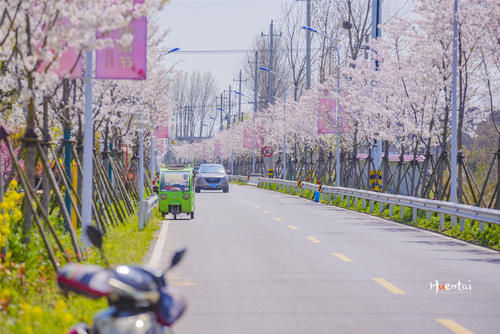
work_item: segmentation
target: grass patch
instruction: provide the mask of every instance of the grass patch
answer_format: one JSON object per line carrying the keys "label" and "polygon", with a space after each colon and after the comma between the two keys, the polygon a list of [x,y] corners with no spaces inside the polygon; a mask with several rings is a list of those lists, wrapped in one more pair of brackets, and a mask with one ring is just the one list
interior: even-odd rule
{"label": "grass patch", "polygon": [[[38,233],[33,233],[32,242],[28,245],[12,242],[9,249],[13,253],[22,253],[27,255],[20,259],[9,259],[0,265],[0,310],[0,332],[16,334],[27,333],[67,333],[68,328],[79,322],[85,322],[90,324],[95,313],[108,306],[106,300],[93,300],[71,294],[65,297],[57,285],[55,274],[48,261]],[[104,248],[109,260],[112,264],[140,264],[147,252],[155,233],[160,227],[160,216],[155,208],[155,213],[142,232],[138,230],[138,220],[136,215],[129,217],[124,224],[114,228],[110,228],[104,239]],[[103,265],[102,261],[94,249],[89,249],[87,258],[84,263]],[[69,247],[70,243],[69,237],[65,234],[62,238],[65,245]],[[25,247],[18,250],[14,247]]]}

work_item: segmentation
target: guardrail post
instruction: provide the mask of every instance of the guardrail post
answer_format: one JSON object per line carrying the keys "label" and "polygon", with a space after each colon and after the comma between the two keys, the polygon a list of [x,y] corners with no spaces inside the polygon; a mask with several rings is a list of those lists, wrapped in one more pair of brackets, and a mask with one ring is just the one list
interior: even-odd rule
{"label": "guardrail post", "polygon": [[451,227],[454,227],[456,225],[457,221],[457,217],[452,215],[451,218]]}
{"label": "guardrail post", "polygon": [[350,207],[350,203],[351,197],[349,196],[347,196],[347,207]]}
{"label": "guardrail post", "polygon": [[445,226],[445,215],[442,213],[440,213],[440,230],[444,230]]}
{"label": "guardrail post", "polygon": [[393,215],[394,206],[395,205],[391,204],[389,206],[389,214],[391,218]]}
{"label": "guardrail post", "polygon": [[480,232],[483,232],[484,230],[485,224],[483,222],[479,222],[479,228]]}
{"label": "guardrail post", "polygon": [[400,208],[400,218],[403,219],[405,214],[405,207],[401,205]]}
{"label": "guardrail post", "polygon": [[461,217],[460,218],[459,220],[460,224],[460,231],[463,232],[465,228],[465,218]]}
{"label": "guardrail post", "polygon": [[372,200],[370,200],[370,214],[372,214],[374,210],[374,201]]}
{"label": "guardrail post", "polygon": [[362,202],[362,208],[365,209],[366,209],[366,201],[363,197]]}
{"label": "guardrail post", "polygon": [[138,216],[139,230],[142,231],[144,227],[144,200],[139,200],[138,207],[139,205],[139,209],[138,211],[139,215]]}
{"label": "guardrail post", "polygon": [[384,203],[381,201],[379,203],[379,209],[381,215],[383,211],[383,209]]}
{"label": "guardrail post", "polygon": [[417,210],[416,208],[412,208],[412,222],[415,222],[417,219]]}
{"label": "guardrail post", "polygon": [[430,211],[426,211],[426,218],[427,222],[429,222],[431,218],[431,212]]}

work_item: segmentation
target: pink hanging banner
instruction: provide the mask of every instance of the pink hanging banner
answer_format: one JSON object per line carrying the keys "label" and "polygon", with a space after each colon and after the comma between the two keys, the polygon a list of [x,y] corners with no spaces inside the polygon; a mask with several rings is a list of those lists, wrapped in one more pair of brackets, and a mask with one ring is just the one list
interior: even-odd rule
{"label": "pink hanging banner", "polygon": [[156,129],[155,133],[155,137],[158,138],[169,138],[168,133],[168,126],[160,126]]}
{"label": "pink hanging banner", "polygon": [[263,147],[263,142],[264,142],[262,133],[263,133],[262,129],[261,128],[257,129],[257,132],[255,136],[254,135],[250,129],[246,128],[245,128],[243,132],[243,146],[244,148],[253,149],[254,147],[253,142],[254,144],[255,139],[254,139],[256,136],[255,148],[259,148]]}
{"label": "pink hanging banner", "polygon": [[318,104],[318,134],[331,134],[336,133],[335,106],[336,106],[335,100],[328,98],[320,98]]}
{"label": "pink hanging banner", "polygon": [[252,133],[251,133],[250,129],[246,128],[245,128],[243,132],[243,147],[246,148],[252,149],[253,147]]}
{"label": "pink hanging banner", "polygon": [[[65,78],[74,79],[83,78],[83,73],[82,58],[76,50],[72,47],[67,47],[65,51],[62,54],[59,60],[59,63],[55,63],[50,66],[49,71],[55,73],[61,78]],[[57,24],[66,27],[70,27],[71,25],[70,21],[65,18],[60,20]],[[48,64],[45,60],[39,66],[37,70],[40,73],[45,71]],[[55,51],[50,50],[54,55]]]}
{"label": "pink hanging banner", "polygon": [[[119,40],[123,34],[133,34],[133,39],[131,43],[127,45],[122,45],[118,43],[112,47],[96,51],[96,78],[101,79],[123,79],[146,80],[147,58],[147,20],[145,16],[132,21],[127,27],[113,31],[106,36],[101,35],[97,37],[108,37],[115,41]],[[144,0],[135,0],[134,4],[144,3]]]}
{"label": "pink hanging banner", "polygon": [[202,158],[203,160],[207,160],[208,158],[207,151],[206,153],[206,148],[207,147],[203,146],[202,151]]}
{"label": "pink hanging banner", "polygon": [[219,143],[215,143],[214,146],[214,157],[222,157],[222,145]]}

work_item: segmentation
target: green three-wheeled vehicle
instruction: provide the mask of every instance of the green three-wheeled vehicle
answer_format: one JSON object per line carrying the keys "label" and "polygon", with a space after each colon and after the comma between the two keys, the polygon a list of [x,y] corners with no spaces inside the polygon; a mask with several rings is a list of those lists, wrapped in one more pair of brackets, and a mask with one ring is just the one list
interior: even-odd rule
{"label": "green three-wheeled vehicle", "polygon": [[188,215],[193,219],[194,218],[195,202],[195,196],[193,178],[193,168],[182,166],[169,166],[160,170],[158,191],[159,199],[159,210],[162,215],[172,214],[174,219],[177,219],[177,215],[184,213]]}

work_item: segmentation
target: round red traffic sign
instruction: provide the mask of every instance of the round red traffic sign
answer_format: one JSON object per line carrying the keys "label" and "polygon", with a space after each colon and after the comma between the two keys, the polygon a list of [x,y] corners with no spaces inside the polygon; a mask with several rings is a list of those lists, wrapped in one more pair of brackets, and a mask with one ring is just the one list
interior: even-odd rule
{"label": "round red traffic sign", "polygon": [[266,146],[262,148],[262,154],[266,157],[271,157],[273,155],[273,151],[272,147]]}

